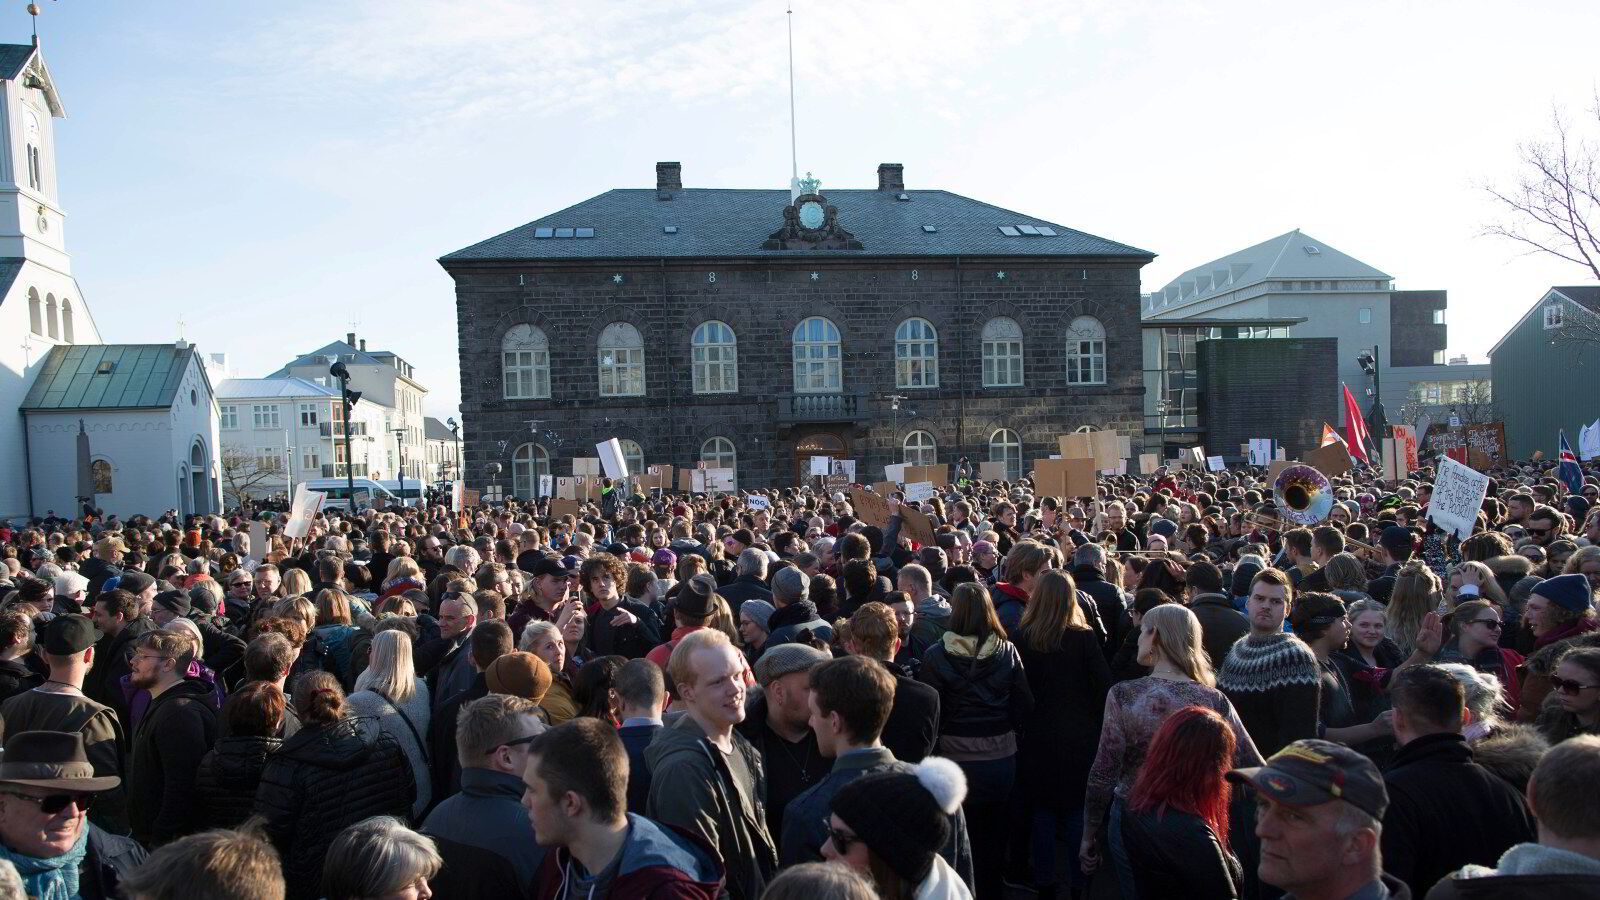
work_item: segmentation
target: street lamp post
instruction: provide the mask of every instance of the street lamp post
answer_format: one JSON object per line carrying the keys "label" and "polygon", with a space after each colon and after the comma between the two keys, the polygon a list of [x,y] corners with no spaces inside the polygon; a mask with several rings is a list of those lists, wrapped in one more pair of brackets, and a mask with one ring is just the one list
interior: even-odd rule
{"label": "street lamp post", "polygon": [[350,374],[343,362],[334,362],[329,369],[330,374],[341,382],[341,400],[344,412],[343,423],[343,438],[346,460],[348,503],[352,516],[356,515],[356,501],[353,483],[353,454],[351,446],[351,418],[354,407],[360,398],[362,392],[350,390],[349,385]]}
{"label": "street lamp post", "polygon": [[455,449],[455,457],[453,461],[452,470],[453,479],[460,480],[464,471],[459,438],[460,425],[455,418],[451,417],[446,423],[453,436]]}
{"label": "street lamp post", "polygon": [[405,476],[404,471],[404,455],[402,437],[407,429],[401,428],[395,428],[390,430],[395,435],[397,450],[397,467],[399,483],[399,499],[402,506],[406,506],[404,491]]}

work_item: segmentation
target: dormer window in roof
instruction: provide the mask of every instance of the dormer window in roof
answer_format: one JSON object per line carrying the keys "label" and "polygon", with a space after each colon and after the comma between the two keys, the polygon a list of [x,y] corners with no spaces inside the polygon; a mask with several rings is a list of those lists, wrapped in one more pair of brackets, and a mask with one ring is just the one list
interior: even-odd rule
{"label": "dormer window in roof", "polygon": [[574,229],[570,227],[555,227],[554,237],[558,239],[565,238],[572,238],[574,235]]}
{"label": "dormer window in roof", "polygon": [[1319,247],[1307,244],[1303,246],[1303,250],[1307,255],[1312,256],[1320,255],[1321,251]]}
{"label": "dormer window in roof", "polygon": [[1010,237],[1019,236],[1020,233],[1016,227],[1007,225],[997,226],[1001,234]]}
{"label": "dormer window in roof", "polygon": [[554,235],[554,229],[550,227],[536,227],[534,237],[537,239],[543,239],[552,238]]}
{"label": "dormer window in roof", "polygon": [[115,369],[115,361],[111,360],[100,361],[96,369],[95,375],[108,375],[113,373]]}
{"label": "dormer window in roof", "polygon": [[933,225],[925,225],[921,226],[924,233],[932,234],[938,232],[938,228]]}
{"label": "dormer window in roof", "polygon": [[680,231],[677,225],[667,225],[663,227],[663,234],[676,234]]}

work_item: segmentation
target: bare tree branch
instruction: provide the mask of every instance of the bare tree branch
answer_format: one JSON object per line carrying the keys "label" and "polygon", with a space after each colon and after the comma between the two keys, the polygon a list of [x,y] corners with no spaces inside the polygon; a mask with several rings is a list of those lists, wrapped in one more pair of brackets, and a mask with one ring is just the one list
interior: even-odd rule
{"label": "bare tree branch", "polygon": [[1503,219],[1484,226],[1483,234],[1503,238],[1530,248],[1526,252],[1547,254],[1585,269],[1590,277],[1600,282],[1600,92],[1596,95],[1587,124],[1594,127],[1595,134],[1575,137],[1560,110],[1552,112],[1553,136],[1524,144],[1518,149],[1522,171],[1515,189],[1504,190],[1485,184],[1484,189],[1502,209]]}
{"label": "bare tree branch", "polygon": [[257,458],[247,450],[231,445],[223,448],[219,462],[225,491],[235,504],[243,503],[246,498],[253,496],[256,488],[285,480],[286,471],[282,460],[276,457]]}

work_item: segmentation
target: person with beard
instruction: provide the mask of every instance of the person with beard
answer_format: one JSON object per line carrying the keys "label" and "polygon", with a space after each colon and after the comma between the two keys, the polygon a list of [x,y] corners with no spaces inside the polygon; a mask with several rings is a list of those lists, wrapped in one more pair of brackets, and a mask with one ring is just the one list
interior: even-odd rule
{"label": "person with beard", "polygon": [[210,704],[214,687],[206,682],[184,676],[197,654],[197,642],[181,632],[155,631],[141,636],[135,643],[130,684],[150,693],[150,703],[132,736],[127,779],[128,806],[133,836],[147,846],[155,846],[191,832],[196,822],[195,777],[201,760],[217,740],[218,728],[216,712]]}
{"label": "person with beard", "polygon": [[102,636],[96,644],[92,667],[85,677],[82,690],[87,697],[116,711],[126,730],[127,720],[126,701],[120,686],[122,678],[130,673],[134,640],[159,628],[148,616],[140,615],[136,597],[127,591],[115,589],[99,595],[91,606],[91,621]]}
{"label": "person with beard", "polygon": [[754,674],[762,690],[747,706],[747,716],[737,729],[761,755],[766,773],[766,816],[769,833],[776,835],[781,831],[784,810],[792,799],[824,776],[829,770],[828,761],[821,754],[808,725],[809,711],[807,703],[809,669],[829,658],[829,654],[805,644],[791,643],[773,649],[754,665]]}

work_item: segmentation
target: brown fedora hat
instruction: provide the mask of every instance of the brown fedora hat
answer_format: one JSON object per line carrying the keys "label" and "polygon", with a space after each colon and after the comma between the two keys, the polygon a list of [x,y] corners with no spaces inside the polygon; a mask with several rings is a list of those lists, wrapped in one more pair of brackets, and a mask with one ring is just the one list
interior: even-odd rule
{"label": "brown fedora hat", "polygon": [[46,731],[25,731],[13,735],[4,744],[4,755],[0,759],[0,784],[18,784],[51,789],[84,792],[96,792],[109,790],[121,784],[118,776],[96,777],[87,758],[82,736],[77,733]]}

